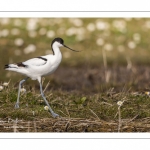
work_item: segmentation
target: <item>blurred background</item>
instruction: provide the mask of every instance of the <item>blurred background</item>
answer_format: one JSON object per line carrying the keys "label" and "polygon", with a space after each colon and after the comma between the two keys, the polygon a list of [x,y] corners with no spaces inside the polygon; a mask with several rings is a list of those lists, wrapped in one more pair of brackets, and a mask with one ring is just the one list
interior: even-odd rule
{"label": "blurred background", "polygon": [[[46,81],[50,81],[50,88],[56,89],[60,88],[64,90],[70,91],[74,90],[75,91],[88,93],[108,90],[109,88],[113,87],[117,90],[121,90],[125,86],[128,88],[132,87],[135,90],[149,89],[149,79],[150,49],[150,18],[0,18],[0,66],[1,70],[0,75],[0,85],[4,82],[8,82],[10,79],[14,86],[18,86],[18,82],[23,78],[23,76],[13,72],[6,71],[3,69],[5,64],[19,62],[35,57],[45,55],[52,53],[51,48],[51,41],[56,37],[61,37],[64,41],[66,45],[73,49],[83,51],[79,53],[76,53],[64,48],[60,48],[63,54],[62,62],[54,74],[45,78]],[[32,86],[33,81],[28,81]],[[38,82],[34,87],[38,87]]]}

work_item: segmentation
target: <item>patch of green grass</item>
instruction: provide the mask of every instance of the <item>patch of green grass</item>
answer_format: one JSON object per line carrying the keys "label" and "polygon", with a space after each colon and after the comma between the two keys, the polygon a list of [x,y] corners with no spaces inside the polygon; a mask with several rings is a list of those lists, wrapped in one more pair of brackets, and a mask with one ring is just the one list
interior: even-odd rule
{"label": "patch of green grass", "polygon": [[[122,106],[121,107],[121,115],[123,119],[130,119],[137,115],[138,113],[138,118],[142,118],[149,117],[150,113],[149,109],[150,103],[150,97],[144,94],[135,95],[129,92],[125,93],[122,92],[114,94],[111,95],[106,92],[101,94],[87,95],[77,95],[74,93],[70,93],[60,90],[61,91],[56,91],[50,90],[52,91],[46,91],[45,94],[47,98],[47,99],[54,111],[63,117],[78,118],[82,118],[86,119],[93,118],[97,118],[105,120],[116,120],[117,118],[115,117],[117,113],[118,109],[117,102],[121,100],[125,100]],[[16,118],[28,120],[32,120],[36,115],[36,118],[44,118],[51,117],[51,115],[48,111],[44,110],[44,106],[45,106],[44,102],[38,92],[39,91],[28,91],[24,94],[21,94],[20,99],[20,108],[18,109],[14,109],[14,107],[17,97],[17,90],[10,86],[2,91],[1,90],[0,97],[1,108],[0,111],[0,118],[5,118],[9,117],[14,119]]]}

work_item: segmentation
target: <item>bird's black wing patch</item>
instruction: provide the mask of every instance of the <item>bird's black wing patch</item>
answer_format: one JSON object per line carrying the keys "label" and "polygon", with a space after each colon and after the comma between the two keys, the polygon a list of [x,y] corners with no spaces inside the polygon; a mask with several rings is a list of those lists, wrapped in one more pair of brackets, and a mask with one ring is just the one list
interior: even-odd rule
{"label": "bird's black wing patch", "polygon": [[4,66],[4,70],[5,69],[9,68],[9,64],[7,64]]}
{"label": "bird's black wing patch", "polygon": [[27,67],[27,65],[26,65],[21,62],[15,64],[19,67]]}
{"label": "bird's black wing patch", "polygon": [[38,57],[36,57],[45,61],[47,61],[47,59],[40,56]]}
{"label": "bird's black wing patch", "polygon": [[47,59],[40,56],[36,58],[38,58],[44,60],[45,62],[43,65],[47,63]]}

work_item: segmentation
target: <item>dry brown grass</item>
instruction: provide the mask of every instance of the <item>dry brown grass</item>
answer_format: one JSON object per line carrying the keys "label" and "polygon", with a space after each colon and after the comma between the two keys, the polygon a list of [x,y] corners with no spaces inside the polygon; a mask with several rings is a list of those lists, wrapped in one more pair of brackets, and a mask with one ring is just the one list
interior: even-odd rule
{"label": "dry brown grass", "polygon": [[[111,121],[98,120],[94,119],[74,118],[66,118],[62,117],[64,118],[59,118],[55,119],[51,118],[46,118],[32,121],[18,120],[8,119],[2,120],[1,118],[0,123],[0,132],[117,132],[118,130],[118,121],[110,120]],[[147,118],[139,119],[134,118],[133,120],[125,119],[122,120],[122,125],[120,129],[120,132],[150,132],[150,119],[148,116]]]}

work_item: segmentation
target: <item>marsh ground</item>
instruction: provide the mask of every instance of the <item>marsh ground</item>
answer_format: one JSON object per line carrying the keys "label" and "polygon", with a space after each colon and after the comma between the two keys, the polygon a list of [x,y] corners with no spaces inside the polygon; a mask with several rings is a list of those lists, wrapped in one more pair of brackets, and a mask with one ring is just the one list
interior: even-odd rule
{"label": "marsh ground", "polygon": [[[8,86],[3,89],[0,93],[0,131],[3,132],[119,132],[146,132],[150,132],[150,126],[149,119],[150,115],[149,106],[150,106],[149,87],[150,71],[149,66],[150,50],[149,40],[150,20],[142,18],[113,18],[109,19],[99,18],[27,18],[29,19],[15,18],[11,19],[7,18],[1,18],[0,21],[0,58],[1,71],[0,80],[2,86],[4,82],[10,82]],[[63,61],[55,73],[43,79],[43,85],[47,99],[52,107],[62,118],[52,118],[48,111],[44,110],[45,105],[40,95],[38,82],[29,80],[24,85],[26,92],[21,94],[20,103],[20,108],[16,110],[14,106],[17,97],[18,83],[24,76],[3,70],[3,66],[8,63],[23,61],[30,58],[51,53],[50,43],[53,38],[58,36],[62,37],[67,45],[72,48],[83,51],[79,53],[74,53],[63,48],[62,47]],[[120,123],[119,120],[118,101],[124,102],[120,108]],[[120,129],[118,128],[120,124]]]}

